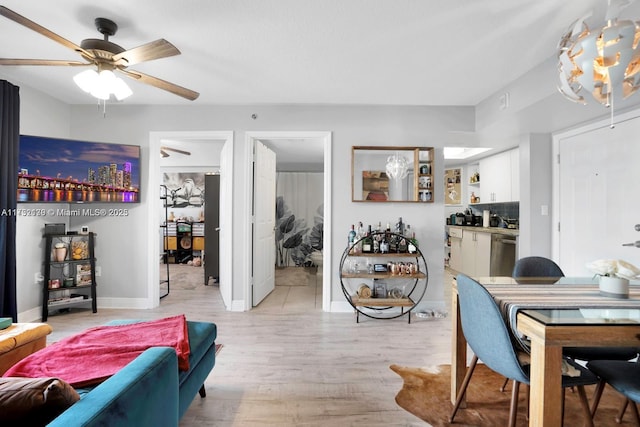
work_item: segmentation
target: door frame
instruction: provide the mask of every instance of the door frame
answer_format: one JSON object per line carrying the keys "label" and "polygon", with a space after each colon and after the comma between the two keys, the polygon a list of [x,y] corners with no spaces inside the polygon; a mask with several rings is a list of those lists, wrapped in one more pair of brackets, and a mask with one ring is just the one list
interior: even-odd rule
{"label": "door frame", "polygon": [[324,201],[323,224],[323,272],[322,311],[331,311],[331,269],[332,259],[331,232],[332,228],[331,223],[332,177],[331,170],[332,133],[328,131],[251,131],[245,133],[245,139],[246,153],[245,202],[248,207],[245,218],[245,259],[249,260],[244,272],[244,309],[249,312],[252,308],[251,294],[252,278],[253,256],[252,242],[253,238],[252,231],[253,216],[251,211],[253,196],[253,169],[252,164],[255,141],[262,139],[274,141],[296,139],[313,139],[322,141],[324,150],[324,184],[323,195]]}
{"label": "door frame", "polygon": [[[147,201],[148,215],[148,230],[150,254],[148,261],[148,279],[147,306],[151,308],[159,306],[159,273],[158,262],[160,255],[160,249],[158,245],[158,232],[160,225],[158,210],[158,203],[160,199],[160,191],[159,187],[161,183],[159,155],[161,143],[164,139],[201,141],[205,144],[207,140],[225,140],[225,145],[229,143],[233,154],[233,131],[176,131],[170,132],[154,131],[149,133],[149,160]],[[232,291],[232,282],[224,285],[220,282],[220,291],[225,301],[231,301]],[[232,253],[232,238],[223,243],[225,252]],[[232,206],[220,207],[228,211],[229,218],[232,218]],[[233,272],[232,265],[221,265],[220,269],[226,269]],[[233,190],[233,177],[230,177],[232,190]],[[228,311],[232,307],[226,307]]]}

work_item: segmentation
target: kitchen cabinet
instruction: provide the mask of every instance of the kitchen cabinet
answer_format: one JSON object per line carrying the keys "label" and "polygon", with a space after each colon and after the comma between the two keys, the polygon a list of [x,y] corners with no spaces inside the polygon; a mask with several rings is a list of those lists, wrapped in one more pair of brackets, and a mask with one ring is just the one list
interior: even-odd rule
{"label": "kitchen cabinet", "polygon": [[471,229],[467,230],[462,230],[461,249],[461,268],[460,272],[472,277],[490,276],[491,254],[491,233],[479,232]]}
{"label": "kitchen cabinet", "polygon": [[463,230],[456,228],[449,228],[450,254],[449,267],[454,270],[458,272],[462,272],[462,236]]}
{"label": "kitchen cabinet", "polygon": [[481,203],[495,203],[519,201],[519,149],[516,148],[479,160],[479,171],[481,179],[480,192]]}

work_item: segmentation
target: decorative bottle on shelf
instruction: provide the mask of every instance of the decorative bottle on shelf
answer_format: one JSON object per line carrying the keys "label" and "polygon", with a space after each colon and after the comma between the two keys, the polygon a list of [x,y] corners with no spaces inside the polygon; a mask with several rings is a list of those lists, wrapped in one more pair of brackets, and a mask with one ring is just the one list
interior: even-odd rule
{"label": "decorative bottle on shelf", "polygon": [[371,233],[371,225],[369,225],[368,228],[366,235],[362,241],[362,252],[365,253],[369,253],[373,252],[373,241]]}
{"label": "decorative bottle on shelf", "polygon": [[355,238],[356,244],[354,248],[354,252],[357,253],[361,253],[362,251],[362,240],[364,236],[364,230],[363,225],[361,221],[358,222],[358,227],[356,231],[356,236]]}
{"label": "decorative bottle on shelf", "polygon": [[398,223],[396,225],[396,233],[400,234],[401,235],[405,235],[405,225],[402,220],[402,217],[399,217]]}
{"label": "decorative bottle on shelf", "polygon": [[389,253],[389,240],[390,234],[389,223],[387,223],[387,225],[386,229],[382,232],[380,236],[381,240],[380,245],[380,252],[383,253]]}
{"label": "decorative bottle on shelf", "polygon": [[412,232],[412,234],[408,244],[408,252],[414,254],[412,253],[417,253],[418,243],[418,241],[415,236],[415,232]]}
{"label": "decorative bottle on shelf", "polygon": [[388,251],[391,252],[397,252],[397,245],[396,236],[392,234],[389,223],[387,223],[386,235],[386,239],[388,246]]}
{"label": "decorative bottle on shelf", "polygon": [[403,237],[399,239],[398,247],[397,251],[399,252],[397,253],[406,253],[408,249],[407,240],[405,237]]}
{"label": "decorative bottle on shelf", "polygon": [[348,234],[348,247],[351,248],[355,242],[356,234],[354,225],[352,223],[351,228]]}
{"label": "decorative bottle on shelf", "polygon": [[377,226],[375,235],[373,237],[374,253],[378,253],[382,251],[381,250],[380,247],[383,239],[382,228],[382,227],[380,220]]}

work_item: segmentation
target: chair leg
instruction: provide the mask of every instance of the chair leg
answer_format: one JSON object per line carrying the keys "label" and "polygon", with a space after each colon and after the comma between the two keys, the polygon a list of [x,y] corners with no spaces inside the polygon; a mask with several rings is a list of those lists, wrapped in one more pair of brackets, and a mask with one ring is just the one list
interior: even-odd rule
{"label": "chair leg", "polygon": [[631,413],[633,414],[634,420],[636,426],[640,426],[640,416],[639,416],[637,407],[635,402],[629,400],[628,402],[630,407],[631,407]]}
{"label": "chair leg", "polygon": [[621,423],[626,410],[629,403],[629,400],[625,398],[624,401],[621,406],[618,414],[616,418],[615,417],[616,422],[620,424]]}
{"label": "chair leg", "polygon": [[520,383],[514,379],[511,400],[509,418],[509,427],[515,427],[516,423],[517,414],[518,400],[519,389]]}
{"label": "chair leg", "polygon": [[478,357],[474,354],[466,373],[464,378],[459,392],[450,417],[449,420],[450,423],[453,423],[454,418],[458,410],[462,400],[465,395],[467,388],[478,361]]}
{"label": "chair leg", "polygon": [[509,378],[505,378],[505,380],[503,384],[500,389],[501,392],[504,392],[509,381]]}
{"label": "chair leg", "polygon": [[585,414],[586,420],[585,425],[589,427],[594,427],[593,419],[591,413],[590,409],[584,386],[577,386],[577,388],[581,404]]}
{"label": "chair leg", "polygon": [[527,422],[529,420],[530,408],[530,385],[526,385],[526,418]]}
{"label": "chair leg", "polygon": [[563,387],[561,393],[561,425],[564,425],[564,420],[565,404],[566,392],[566,388]]}
{"label": "chair leg", "polygon": [[203,384],[199,390],[199,393],[201,397],[202,398],[206,397],[206,392],[204,384]]}
{"label": "chair leg", "polygon": [[595,414],[604,389],[606,385],[606,381],[600,380],[597,384],[596,388],[594,392],[592,408],[591,407],[590,413],[592,418],[595,417]]}

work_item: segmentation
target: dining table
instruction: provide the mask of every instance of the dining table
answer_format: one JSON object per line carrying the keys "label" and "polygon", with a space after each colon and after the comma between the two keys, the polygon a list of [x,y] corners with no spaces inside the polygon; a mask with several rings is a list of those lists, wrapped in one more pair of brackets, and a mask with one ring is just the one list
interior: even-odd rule
{"label": "dining table", "polygon": [[[545,278],[473,277],[487,289],[497,303],[514,339],[514,345],[519,345],[523,351],[530,353],[530,404],[529,425],[561,427],[562,423],[562,347],[640,347],[640,282],[632,281],[629,287],[629,295],[625,298],[614,297],[600,293],[597,278],[578,277]],[[451,401],[455,402],[467,368],[467,343],[462,329],[455,277],[452,286],[452,350],[451,373]],[[467,406],[464,400],[461,407]]]}

